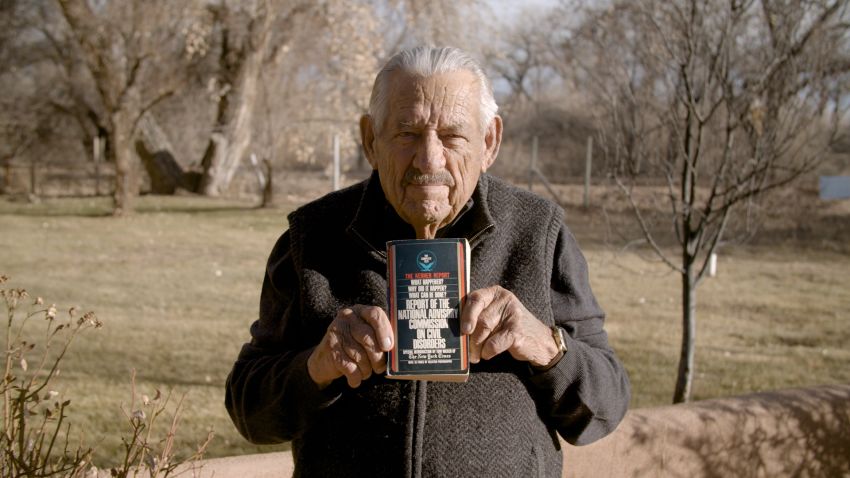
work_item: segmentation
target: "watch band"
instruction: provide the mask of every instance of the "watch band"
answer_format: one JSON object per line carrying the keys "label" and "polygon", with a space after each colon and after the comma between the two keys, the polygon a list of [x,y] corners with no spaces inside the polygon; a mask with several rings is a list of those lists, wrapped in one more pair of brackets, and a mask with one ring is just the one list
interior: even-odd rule
{"label": "watch band", "polygon": [[538,373],[546,371],[553,367],[563,358],[567,351],[566,339],[565,335],[566,333],[563,328],[556,326],[552,326],[550,327],[553,339],[558,348],[558,352],[549,365],[540,367],[531,365],[532,370]]}

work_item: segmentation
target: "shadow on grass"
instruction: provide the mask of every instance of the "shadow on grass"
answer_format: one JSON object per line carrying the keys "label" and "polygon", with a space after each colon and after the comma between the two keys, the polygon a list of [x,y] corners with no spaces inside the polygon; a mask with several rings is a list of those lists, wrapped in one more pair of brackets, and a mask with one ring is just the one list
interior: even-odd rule
{"label": "shadow on grass", "polygon": [[[0,215],[12,215],[38,217],[113,217],[112,199],[108,197],[76,196],[68,196],[45,198],[33,203],[21,198],[0,196]],[[133,211],[135,215],[166,213],[187,214],[195,215],[228,213],[257,210],[262,210],[256,201],[210,198],[199,196],[167,196],[145,195],[138,198]],[[276,206],[266,209],[275,210]]]}
{"label": "shadow on grass", "polygon": [[[136,209],[136,214],[174,213],[198,215],[204,214],[227,213],[246,211],[262,210],[264,209],[252,204],[244,204],[242,205],[216,206],[212,207],[200,206],[201,207],[191,206],[187,206],[149,207],[141,207]],[[274,208],[267,208],[270,210],[274,210]]]}

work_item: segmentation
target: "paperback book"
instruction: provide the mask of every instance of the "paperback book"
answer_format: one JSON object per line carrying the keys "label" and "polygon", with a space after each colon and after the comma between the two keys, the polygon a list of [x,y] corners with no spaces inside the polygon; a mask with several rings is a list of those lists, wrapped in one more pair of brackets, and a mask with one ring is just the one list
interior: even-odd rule
{"label": "paperback book", "polygon": [[441,381],[467,381],[469,373],[468,337],[460,334],[460,320],[464,298],[468,292],[470,255],[469,245],[467,239],[443,239],[391,241],[387,243],[388,287],[388,311],[395,338],[394,348],[388,353],[387,378]]}

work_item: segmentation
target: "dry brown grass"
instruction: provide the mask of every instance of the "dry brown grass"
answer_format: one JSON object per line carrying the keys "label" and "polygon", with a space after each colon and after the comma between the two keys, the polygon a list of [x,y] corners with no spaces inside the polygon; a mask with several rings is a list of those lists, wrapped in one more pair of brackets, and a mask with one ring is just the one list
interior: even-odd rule
{"label": "dry brown grass", "polygon": [[[69,414],[99,451],[96,459],[103,463],[116,456],[120,405],[129,401],[130,368],[138,369],[138,390],[150,394],[154,387],[188,394],[177,449],[205,439],[208,427],[218,434],[209,447],[211,457],[269,450],[247,444],[232,428],[223,406],[223,381],[255,317],[264,261],[275,239],[286,227],[285,215],[291,208],[328,190],[330,181],[320,177],[291,177],[291,182],[279,180],[279,204],[275,209],[255,210],[252,202],[199,199],[192,197],[142,197],[140,214],[128,219],[110,219],[108,199],[77,198],[47,200],[35,205],[0,201],[0,272],[12,277],[16,286],[28,288],[66,308],[75,305],[95,310],[106,326],[96,336],[83,337],[61,372],[66,396],[75,399]],[[796,223],[786,211],[753,243],[726,248],[720,256],[718,277],[707,280],[699,290],[696,399],[770,389],[850,381],[850,311],[848,211],[846,201],[802,210]],[[608,331],[632,378],[635,407],[669,403],[672,395],[680,332],[678,279],[641,247],[622,250],[629,218],[615,207],[580,210],[581,187],[567,187],[575,198],[567,204],[568,220],[589,259],[593,288],[608,316]],[[830,226],[838,217],[844,226]]]}

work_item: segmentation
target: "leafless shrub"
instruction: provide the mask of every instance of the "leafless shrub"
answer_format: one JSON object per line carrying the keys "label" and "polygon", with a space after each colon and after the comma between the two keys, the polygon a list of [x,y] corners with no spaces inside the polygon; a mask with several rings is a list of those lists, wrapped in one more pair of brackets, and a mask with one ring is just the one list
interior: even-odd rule
{"label": "leafless shrub", "polygon": [[[2,286],[0,293],[5,302],[7,313],[4,338],[4,372],[0,385],[2,420],[0,427],[0,477],[46,477],[61,476],[78,478],[96,475],[98,470],[91,462],[93,450],[85,445],[82,435],[77,442],[72,439],[68,410],[71,402],[54,389],[61,363],[77,335],[91,329],[100,329],[102,324],[92,311],[81,314],[72,306],[62,319],[55,305],[46,306],[42,297],[32,298],[26,290]],[[157,389],[152,397],[137,394],[134,369],[131,381],[132,393],[129,408],[122,408],[130,433],[122,437],[125,453],[121,464],[110,469],[111,476],[123,478],[141,476],[162,478],[188,473],[198,477],[201,459],[213,436],[212,431],[189,457],[180,457],[175,453],[174,442],[183,408],[184,395],[171,407],[171,394],[162,395]],[[42,339],[35,343],[32,338],[38,333],[31,331],[41,318],[43,326]],[[170,415],[170,421],[162,434],[156,424]],[[8,276],[0,275],[0,285],[8,282]]]}
{"label": "leafless shrub", "polygon": [[122,464],[110,470],[112,476],[123,478],[140,476],[165,477],[187,473],[197,476],[200,470],[200,463],[205,451],[213,436],[212,431],[191,456],[181,459],[175,453],[173,446],[182,410],[185,394],[178,400],[171,415],[171,420],[164,436],[159,437],[155,431],[158,419],[165,418],[171,398],[171,393],[164,395],[157,388],[152,399],[147,395],[137,395],[136,387],[135,370],[132,371],[132,393],[129,409],[121,408],[130,429],[130,436],[122,438],[125,453]]}
{"label": "leafless shrub", "polygon": [[[0,385],[3,419],[0,437],[0,466],[4,477],[80,476],[89,464],[92,450],[81,443],[74,445],[70,437],[70,425],[67,421],[67,409],[72,401],[60,398],[59,393],[50,388],[51,382],[59,374],[59,365],[76,336],[86,330],[100,328],[102,324],[91,311],[78,317],[74,307],[69,310],[65,319],[58,319],[56,305],[45,306],[40,296],[32,300],[26,290],[3,287],[0,292],[5,301],[7,313],[4,342],[4,372]],[[41,318],[44,330],[43,343],[33,343],[26,328],[36,318]],[[0,283],[8,282],[7,276],[0,276]]]}

